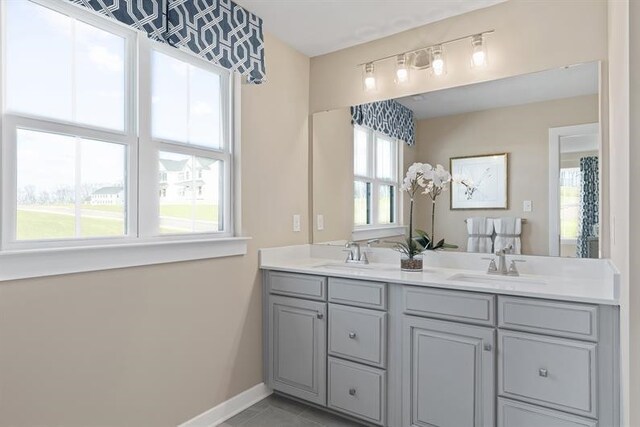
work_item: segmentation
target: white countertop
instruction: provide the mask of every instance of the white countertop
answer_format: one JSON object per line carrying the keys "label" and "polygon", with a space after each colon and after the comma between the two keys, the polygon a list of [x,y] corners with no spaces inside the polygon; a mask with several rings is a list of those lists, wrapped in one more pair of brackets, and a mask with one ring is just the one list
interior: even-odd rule
{"label": "white countertop", "polygon": [[[280,248],[262,249],[260,253],[260,268],[265,269],[326,276],[358,279],[401,284],[549,299],[611,305],[619,305],[619,274],[610,261],[524,256],[517,255],[508,257],[528,261],[518,265],[522,275],[516,278],[486,275],[487,260],[481,260],[490,254],[446,253],[430,253],[425,255],[423,272],[404,272],[399,269],[399,254],[389,249],[376,249],[370,252],[371,263],[365,266],[345,264],[341,247],[322,245],[300,245]],[[467,276],[460,281],[460,275]]]}

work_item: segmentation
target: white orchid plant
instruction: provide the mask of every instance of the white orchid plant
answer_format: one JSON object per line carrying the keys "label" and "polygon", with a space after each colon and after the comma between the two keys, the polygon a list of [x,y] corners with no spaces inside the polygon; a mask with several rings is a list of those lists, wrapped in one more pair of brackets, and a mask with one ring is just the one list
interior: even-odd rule
{"label": "white orchid plant", "polygon": [[[406,242],[396,243],[396,249],[411,258],[427,250],[434,250],[444,248],[455,248],[458,246],[446,244],[444,238],[435,244],[435,203],[438,196],[446,189],[452,178],[450,173],[439,164],[434,167],[427,163],[414,163],[409,168],[400,189],[406,191],[410,198],[409,232]],[[417,229],[416,232],[419,236],[413,237],[413,207],[415,198],[417,194],[423,194],[428,195],[432,202],[431,231],[431,237],[425,231]]]}

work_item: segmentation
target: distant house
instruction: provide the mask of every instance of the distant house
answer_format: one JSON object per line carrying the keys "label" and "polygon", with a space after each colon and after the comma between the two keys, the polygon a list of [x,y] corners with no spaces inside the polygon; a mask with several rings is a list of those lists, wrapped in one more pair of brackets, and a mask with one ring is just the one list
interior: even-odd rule
{"label": "distant house", "polygon": [[89,203],[92,205],[118,205],[124,203],[124,191],[123,187],[119,186],[112,186],[108,187],[104,187],[100,188],[93,192],[89,198]]}
{"label": "distant house", "polygon": [[180,160],[160,159],[159,164],[159,195],[162,203],[182,203],[194,200],[206,200],[210,201],[217,200],[219,190],[218,186],[219,180],[217,174],[219,174],[219,169],[214,164],[215,160],[200,158],[196,157],[193,162],[189,159]]}

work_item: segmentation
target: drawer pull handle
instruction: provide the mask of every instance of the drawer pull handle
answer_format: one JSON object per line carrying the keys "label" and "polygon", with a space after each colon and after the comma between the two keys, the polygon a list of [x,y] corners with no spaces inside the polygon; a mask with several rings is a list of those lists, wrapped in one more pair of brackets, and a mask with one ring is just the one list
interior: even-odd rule
{"label": "drawer pull handle", "polygon": [[484,351],[491,351],[492,349],[492,345],[488,343],[486,344],[484,344]]}
{"label": "drawer pull handle", "polygon": [[348,336],[349,336],[350,339],[355,339],[357,335],[356,334],[355,332],[349,332]]}
{"label": "drawer pull handle", "polygon": [[539,376],[542,377],[546,377],[544,378],[548,377],[548,373],[547,369],[545,369],[541,368],[540,370],[539,368]]}
{"label": "drawer pull handle", "polygon": [[349,395],[354,396],[356,395],[356,389],[354,388],[350,388],[349,391]]}
{"label": "drawer pull handle", "polygon": [[317,313],[317,317],[318,319],[322,319],[324,318],[324,314],[319,312]]}

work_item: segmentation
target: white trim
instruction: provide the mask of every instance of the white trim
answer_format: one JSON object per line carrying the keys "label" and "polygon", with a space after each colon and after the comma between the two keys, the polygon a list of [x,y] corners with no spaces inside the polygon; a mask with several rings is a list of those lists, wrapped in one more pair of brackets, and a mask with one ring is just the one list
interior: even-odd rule
{"label": "white trim", "polygon": [[360,229],[356,229],[352,231],[352,235],[351,240],[356,241],[360,241],[381,238],[400,236],[404,236],[407,231],[407,227],[400,225],[391,225],[393,226],[377,227],[372,227]]}
{"label": "white trim", "polygon": [[179,427],[213,427],[218,425],[272,394],[272,392],[263,382],[253,387],[210,409],[178,426]]}
{"label": "white trim", "polygon": [[[560,256],[560,193],[559,189],[560,171],[560,142],[562,137],[578,135],[596,134],[600,140],[600,132],[598,123],[590,123],[588,124],[549,128],[549,228],[548,232],[549,244],[549,256]],[[601,144],[599,140],[600,151],[601,149]]]}
{"label": "white trim", "polygon": [[103,245],[99,246],[13,251],[3,251],[0,255],[0,281],[112,269],[167,263],[241,255],[245,255],[247,251],[247,243],[250,238],[236,237],[226,238],[191,240],[159,241],[149,241],[115,245]]}

